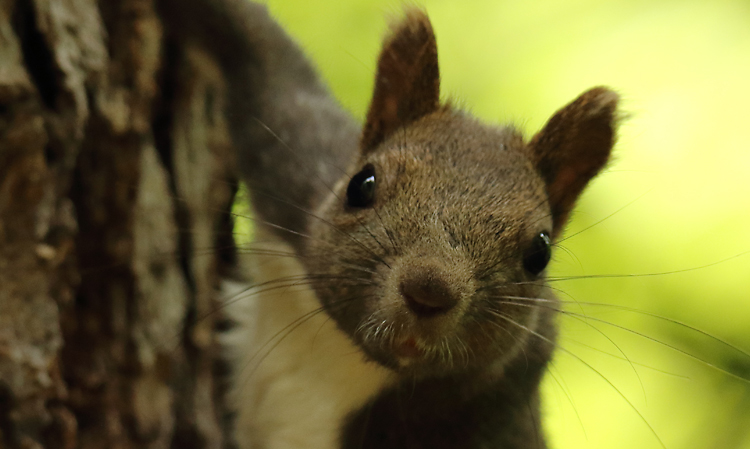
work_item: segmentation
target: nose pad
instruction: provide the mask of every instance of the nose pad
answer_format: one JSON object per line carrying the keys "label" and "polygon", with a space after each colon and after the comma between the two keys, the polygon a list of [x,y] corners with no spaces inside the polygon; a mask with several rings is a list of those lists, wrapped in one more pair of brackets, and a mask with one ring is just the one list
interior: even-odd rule
{"label": "nose pad", "polygon": [[445,269],[433,263],[424,263],[416,263],[402,274],[399,284],[399,291],[408,307],[412,312],[421,317],[430,317],[446,313],[458,304],[460,295],[447,279],[452,278]]}

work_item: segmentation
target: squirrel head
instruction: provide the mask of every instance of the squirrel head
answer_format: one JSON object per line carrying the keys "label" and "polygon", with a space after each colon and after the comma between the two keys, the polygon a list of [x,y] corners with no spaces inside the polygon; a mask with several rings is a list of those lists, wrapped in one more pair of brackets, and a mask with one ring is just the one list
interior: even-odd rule
{"label": "squirrel head", "polygon": [[534,334],[554,335],[546,309],[522,298],[550,298],[543,281],[551,247],[558,238],[580,192],[608,161],[615,137],[617,94],[600,87],[589,90],[553,115],[541,131],[527,142],[516,128],[488,126],[465,113],[440,102],[437,45],[429,19],[421,10],[410,10],[385,41],[379,59],[374,91],[361,139],[359,159],[349,175],[340,180],[316,213],[324,219],[312,222],[305,262],[312,278],[326,279],[313,285],[328,312],[371,358],[391,368],[421,376],[438,376],[492,366],[500,368],[529,345],[549,346]]}

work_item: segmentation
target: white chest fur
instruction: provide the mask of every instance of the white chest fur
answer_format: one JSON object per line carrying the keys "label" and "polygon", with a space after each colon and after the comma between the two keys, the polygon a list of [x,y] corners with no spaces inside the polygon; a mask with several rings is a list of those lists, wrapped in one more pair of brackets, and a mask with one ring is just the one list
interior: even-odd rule
{"label": "white chest fur", "polygon": [[[300,279],[306,272],[294,257],[255,256],[252,265],[253,288],[246,290],[247,286],[226,285],[229,313],[241,323],[228,337],[227,345],[235,362],[234,392],[231,398],[237,411],[237,438],[242,449],[333,449],[338,447],[338,439],[345,417],[362,406],[395,380],[392,373],[379,365],[365,361],[362,353],[322,310],[318,312],[320,305],[311,289],[301,281],[296,285],[292,282],[272,282],[280,278]],[[291,248],[280,242],[263,245],[263,249],[291,253]]]}

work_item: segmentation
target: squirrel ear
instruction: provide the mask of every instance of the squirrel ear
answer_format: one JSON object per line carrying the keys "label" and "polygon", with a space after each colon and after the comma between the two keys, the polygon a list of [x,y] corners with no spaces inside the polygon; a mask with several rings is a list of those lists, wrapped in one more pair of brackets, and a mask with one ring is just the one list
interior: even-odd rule
{"label": "squirrel ear", "polygon": [[361,146],[364,152],[372,150],[394,131],[438,109],[439,105],[439,73],[436,41],[430,21],[423,11],[416,9],[407,11],[405,20],[394,26],[391,33],[384,43],[378,63],[373,97],[371,101],[362,137]]}
{"label": "squirrel ear", "polygon": [[615,131],[617,119],[616,109],[619,95],[603,87],[597,87],[586,92],[553,115],[542,130],[533,138],[529,145],[537,168],[545,181],[553,216],[554,234],[558,233],[569,215],[574,203],[585,186],[603,167],[608,161],[615,138]]}

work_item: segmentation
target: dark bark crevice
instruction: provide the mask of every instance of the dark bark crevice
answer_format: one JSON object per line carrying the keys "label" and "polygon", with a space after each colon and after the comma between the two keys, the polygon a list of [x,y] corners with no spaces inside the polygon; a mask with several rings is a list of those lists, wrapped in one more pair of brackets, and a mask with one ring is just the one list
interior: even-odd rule
{"label": "dark bark crevice", "polygon": [[21,48],[25,66],[35,85],[44,104],[51,110],[55,110],[58,91],[58,80],[60,76],[55,67],[53,55],[46,43],[44,37],[37,27],[36,12],[32,3],[16,0],[12,18],[12,26],[21,43]]}
{"label": "dark bark crevice", "polygon": [[18,433],[10,414],[11,412],[16,406],[11,388],[0,381],[0,447],[15,447],[18,443]]}

